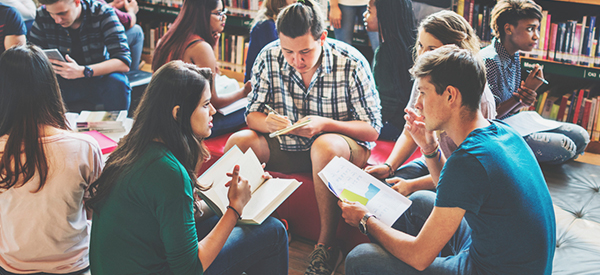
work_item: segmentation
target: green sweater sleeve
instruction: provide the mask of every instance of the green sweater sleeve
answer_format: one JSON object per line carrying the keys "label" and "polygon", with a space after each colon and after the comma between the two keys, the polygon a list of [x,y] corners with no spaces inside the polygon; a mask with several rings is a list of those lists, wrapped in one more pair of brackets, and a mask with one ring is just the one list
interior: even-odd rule
{"label": "green sweater sleeve", "polygon": [[173,274],[203,274],[203,268],[198,256],[198,241],[193,214],[193,193],[192,182],[184,168],[173,155],[169,153],[158,161],[153,163],[146,171],[152,171],[153,177],[149,178],[148,187],[146,191],[159,226],[159,236],[164,246],[166,260]]}

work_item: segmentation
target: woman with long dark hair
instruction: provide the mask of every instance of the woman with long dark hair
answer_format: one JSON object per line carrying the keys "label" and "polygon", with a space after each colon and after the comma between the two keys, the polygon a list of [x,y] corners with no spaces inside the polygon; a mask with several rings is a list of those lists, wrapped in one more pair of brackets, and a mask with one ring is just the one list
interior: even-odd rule
{"label": "woman with long dark hair", "polygon": [[195,188],[206,190],[212,183],[198,184],[195,172],[209,155],[201,141],[211,134],[212,118],[216,111],[210,102],[212,75],[210,70],[180,61],[171,61],[155,72],[136,111],[135,120],[130,133],[122,139],[117,149],[110,155],[104,172],[99,179],[90,186],[91,199],[86,202],[94,211],[90,250],[91,267],[93,275],[112,274],[220,274],[286,274],[288,266],[287,234],[283,225],[277,219],[270,217],[259,226],[235,226],[251,196],[248,181],[239,178],[239,166],[233,169],[228,193],[229,207],[222,217],[214,216],[206,218],[211,212],[204,203],[199,203],[193,194]]}
{"label": "woman with long dark hair", "polygon": [[29,274],[34,273],[55,274],[79,274],[89,268],[88,254],[90,225],[83,202],[88,185],[99,177],[103,165],[102,154],[96,141],[89,136],[69,131],[64,114],[65,110],[55,73],[49,60],[39,47],[30,45],[11,47],[0,56],[0,234],[0,274]]}
{"label": "woman with long dark hair", "polygon": [[[224,28],[227,17],[222,0],[185,0],[179,14],[168,31],[159,41],[153,57],[152,68],[155,72],[163,65],[173,60],[179,60],[196,65],[201,68],[206,67],[211,69],[214,74],[219,71],[215,55],[215,48]],[[219,135],[236,130],[245,125],[244,108],[226,116],[216,113],[214,119],[213,137]],[[218,95],[213,86],[211,90],[211,102],[217,109],[227,106],[240,99],[246,97],[251,90],[251,83],[247,83],[242,88],[234,92],[223,95]]]}
{"label": "woman with long dark hair", "polygon": [[413,65],[412,53],[411,49],[415,42],[416,31],[415,20],[412,9],[412,2],[408,0],[371,0],[364,15],[364,21],[368,31],[379,32],[380,38],[380,43],[374,54],[373,73],[381,101],[384,126],[379,137],[381,139],[396,140],[403,129],[405,123],[404,116],[404,108],[407,104],[410,97],[410,93],[413,82],[408,71]]}

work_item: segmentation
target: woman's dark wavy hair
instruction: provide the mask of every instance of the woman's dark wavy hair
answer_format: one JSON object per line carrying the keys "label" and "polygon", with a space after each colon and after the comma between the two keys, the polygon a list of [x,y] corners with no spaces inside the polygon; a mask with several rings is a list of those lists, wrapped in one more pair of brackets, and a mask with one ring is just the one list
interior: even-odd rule
{"label": "woman's dark wavy hair", "polygon": [[[89,188],[91,197],[85,204],[95,211],[99,210],[97,205],[108,195],[120,176],[133,166],[140,158],[152,142],[159,141],[174,155],[187,171],[191,179],[196,179],[195,169],[198,161],[207,159],[210,155],[202,142],[203,137],[196,136],[193,132],[191,124],[191,116],[201,100],[202,94],[207,85],[212,85],[212,74],[209,68],[202,68],[176,60],[166,64],[154,73],[137,109],[134,117],[135,121],[129,134],[121,140],[117,149],[110,154],[105,167],[99,179],[92,183]],[[176,120],[172,115],[175,106],[180,106]],[[200,186],[194,181],[194,187],[204,190],[207,189]]]}
{"label": "woman's dark wavy hair", "polygon": [[298,2],[287,6],[282,10],[277,17],[276,26],[278,34],[283,34],[291,38],[294,38],[305,35],[309,31],[315,40],[319,39],[325,29],[322,12],[318,4],[311,0],[299,0]]}
{"label": "woman's dark wavy hair", "polygon": [[33,45],[23,45],[7,49],[0,57],[0,136],[9,135],[0,160],[0,189],[7,189],[21,186],[30,180],[37,172],[40,178],[40,182],[36,192],[42,189],[46,181],[48,173],[48,165],[43,144],[39,138],[45,135],[43,126],[49,126],[66,130],[68,127],[64,116],[65,110],[56,76],[51,64],[41,49]]}
{"label": "woman's dark wavy hair", "polygon": [[[415,44],[416,36],[416,20],[413,13],[412,0],[375,0],[374,4],[377,10],[377,18],[379,26],[379,34],[382,42],[379,49],[383,56],[394,59],[391,63],[398,77],[393,79],[395,87],[402,87],[401,93],[409,96],[412,88],[412,80],[408,70],[413,66],[412,49]],[[409,101],[407,96],[405,104]]]}
{"label": "woman's dark wavy hair", "polygon": [[152,68],[155,71],[170,60],[181,60],[187,46],[186,42],[191,36],[196,35],[200,36],[205,41],[214,47],[217,42],[212,35],[210,24],[211,16],[211,11],[217,7],[219,0],[184,0],[183,5],[177,17],[170,28],[161,39],[161,42],[156,49],[153,57]]}

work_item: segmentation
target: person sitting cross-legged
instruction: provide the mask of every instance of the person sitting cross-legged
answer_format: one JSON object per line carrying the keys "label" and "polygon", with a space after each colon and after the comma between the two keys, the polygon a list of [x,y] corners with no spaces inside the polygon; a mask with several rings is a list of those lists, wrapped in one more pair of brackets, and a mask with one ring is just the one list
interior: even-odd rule
{"label": "person sitting cross-legged", "polygon": [[[380,102],[368,62],[357,50],[342,42],[328,38],[318,5],[309,0],[288,5],[277,17],[277,30],[280,38],[264,47],[254,63],[252,80],[253,90],[249,95],[249,105],[246,119],[250,129],[237,132],[230,137],[225,147],[225,152],[235,144],[243,151],[252,148],[261,162],[267,163],[267,170],[286,173],[306,171],[312,171],[321,227],[318,243],[310,258],[311,263],[305,274],[332,274],[340,260],[340,250],[334,245],[334,236],[339,222],[339,209],[336,203],[337,199],[329,190],[317,174],[335,156],[343,157],[360,167],[365,165],[381,128]],[[310,120],[308,124],[283,135],[271,138],[269,134],[296,123],[302,123]],[[275,110],[266,114],[268,108]]]}
{"label": "person sitting cross-legged", "polygon": [[130,51],[124,29],[113,8],[98,1],[88,0],[40,0],[42,6],[38,9],[37,16],[28,37],[30,42],[45,49],[58,49],[66,61],[50,59],[56,72],[64,100],[69,110],[77,112],[82,109],[105,110],[128,110],[130,102],[130,87],[128,79],[124,73],[129,71],[131,60]]}
{"label": "person sitting cross-legged", "polygon": [[[551,274],[556,240],[556,225],[552,201],[544,178],[533,153],[516,131],[500,121],[486,119],[478,108],[486,79],[483,62],[469,51],[450,44],[420,56],[411,71],[416,80],[419,93],[414,110],[408,108],[406,128],[424,153],[432,177],[437,183],[437,192],[419,191],[411,195],[412,205],[390,228],[373,216],[360,202],[339,201],[345,221],[354,226],[361,224],[362,231],[370,235],[376,242],[357,246],[349,254],[346,260],[345,274]],[[444,130],[459,147],[446,159],[441,153],[433,130]]]}

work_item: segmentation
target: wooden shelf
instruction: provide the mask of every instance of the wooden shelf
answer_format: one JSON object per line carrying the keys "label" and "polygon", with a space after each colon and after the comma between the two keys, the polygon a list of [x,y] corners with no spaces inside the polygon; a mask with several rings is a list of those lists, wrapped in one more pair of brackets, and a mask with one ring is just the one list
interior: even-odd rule
{"label": "wooden shelf", "polygon": [[543,72],[553,74],[572,77],[595,80],[600,80],[600,68],[596,67],[589,67],[564,63],[548,60],[533,58],[525,57],[521,57],[521,68],[532,69],[537,63],[543,68]]}
{"label": "wooden shelf", "polygon": [[553,1],[559,2],[563,2],[576,3],[585,4],[596,5],[600,5],[600,1],[598,0],[555,0]]}

